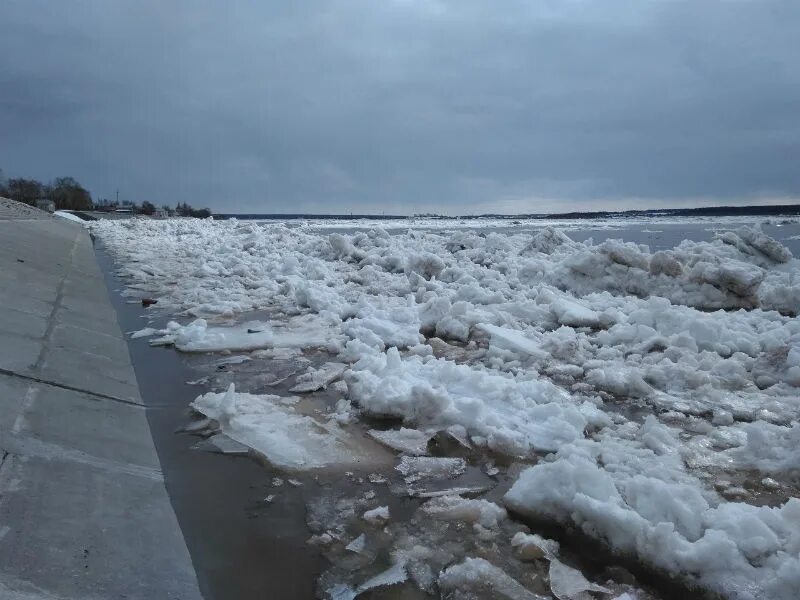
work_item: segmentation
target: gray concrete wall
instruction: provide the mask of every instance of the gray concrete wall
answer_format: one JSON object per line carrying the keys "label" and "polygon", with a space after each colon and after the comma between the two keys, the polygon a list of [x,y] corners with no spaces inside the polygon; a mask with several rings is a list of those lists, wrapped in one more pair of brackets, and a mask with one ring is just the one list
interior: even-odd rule
{"label": "gray concrete wall", "polygon": [[119,328],[87,231],[81,225],[52,218],[0,218],[0,597],[4,599],[193,599],[201,597],[189,554],[168,497],[125,340]]}

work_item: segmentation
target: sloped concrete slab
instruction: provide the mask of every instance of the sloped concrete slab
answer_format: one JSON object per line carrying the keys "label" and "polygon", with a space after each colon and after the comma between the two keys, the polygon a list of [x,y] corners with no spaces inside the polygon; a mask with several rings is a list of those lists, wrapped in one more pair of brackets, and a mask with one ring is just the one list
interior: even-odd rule
{"label": "sloped concrete slab", "polygon": [[0,506],[0,598],[12,600],[174,599],[193,600],[201,598],[191,559],[168,496],[125,340],[118,326],[86,230],[68,221],[46,219],[0,220]]}

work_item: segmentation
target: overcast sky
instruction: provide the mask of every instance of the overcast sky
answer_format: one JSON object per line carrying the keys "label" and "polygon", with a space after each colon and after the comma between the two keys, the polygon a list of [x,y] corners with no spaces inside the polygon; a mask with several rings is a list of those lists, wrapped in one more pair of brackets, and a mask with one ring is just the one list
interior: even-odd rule
{"label": "overcast sky", "polygon": [[800,196],[800,1],[507,0],[485,1],[350,0],[271,2],[1,0],[0,5],[0,165],[5,175],[41,178],[72,174],[98,197],[146,200],[160,204],[184,201],[220,212],[334,212],[413,213],[537,212],[797,201]]}

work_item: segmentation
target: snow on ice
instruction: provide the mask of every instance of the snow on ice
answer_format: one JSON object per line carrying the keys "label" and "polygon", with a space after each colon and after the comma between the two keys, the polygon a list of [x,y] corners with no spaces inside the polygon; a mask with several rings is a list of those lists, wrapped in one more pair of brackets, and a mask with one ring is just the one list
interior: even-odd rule
{"label": "snow on ice", "polygon": [[[170,344],[182,352],[286,353],[320,348],[332,356],[329,363],[309,369],[295,381],[295,392],[309,393],[328,387],[341,398],[330,419],[306,416],[274,396],[228,392],[203,394],[193,404],[198,411],[219,422],[221,431],[287,469],[305,469],[361,461],[348,426],[369,418],[372,438],[404,455],[398,462],[404,477],[424,477],[435,468],[443,479],[464,469],[464,459],[427,456],[435,436],[451,431],[465,451],[490,453],[527,464],[503,499],[513,518],[548,518],[585,534],[645,564],[736,600],[791,600],[800,586],[800,500],[795,498],[800,462],[800,263],[785,246],[756,227],[727,228],[709,241],[688,241],[652,253],[648,246],[615,240],[575,242],[560,230],[544,226],[531,232],[476,230],[461,226],[390,232],[377,228],[329,234],[310,224],[292,228],[276,223],[176,219],[95,222],[90,226],[114,254],[131,293],[158,299],[158,308],[176,318],[162,330],[146,329],[135,336],[154,335],[153,345]],[[454,597],[470,597],[489,586],[498,597],[539,597],[502,569],[481,557],[462,555],[436,573],[412,577],[416,583],[434,581]],[[523,560],[550,560],[551,591],[558,597],[605,590],[556,559],[558,545],[526,532],[507,546]],[[508,519],[496,503],[444,494],[422,504],[429,519],[464,521],[485,537]],[[376,585],[405,581],[416,560],[395,562]],[[773,495],[765,505],[753,496],[756,485],[767,486]],[[338,588],[342,598],[366,588],[356,583]],[[391,419],[393,429],[373,428],[375,419]],[[266,320],[247,321],[253,311],[270,314]]]}

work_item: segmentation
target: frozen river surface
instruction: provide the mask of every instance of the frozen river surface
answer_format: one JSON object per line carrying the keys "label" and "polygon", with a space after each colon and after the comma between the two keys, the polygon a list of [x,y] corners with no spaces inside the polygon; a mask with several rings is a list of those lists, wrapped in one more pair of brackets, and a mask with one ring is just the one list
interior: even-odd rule
{"label": "frozen river surface", "polygon": [[740,220],[605,222],[487,222],[485,227],[411,223],[297,223],[138,219],[93,223],[93,230],[113,256],[129,297],[156,299],[149,328],[133,335],[182,352],[194,372],[191,428],[214,451],[255,455],[271,474],[257,510],[279,512],[302,506],[305,523],[290,534],[327,559],[315,568],[312,590],[321,598],[389,597],[504,598],[664,598],[715,595],[739,599],[790,599],[800,584],[800,422],[800,262],[800,227],[795,221],[745,222]]}

